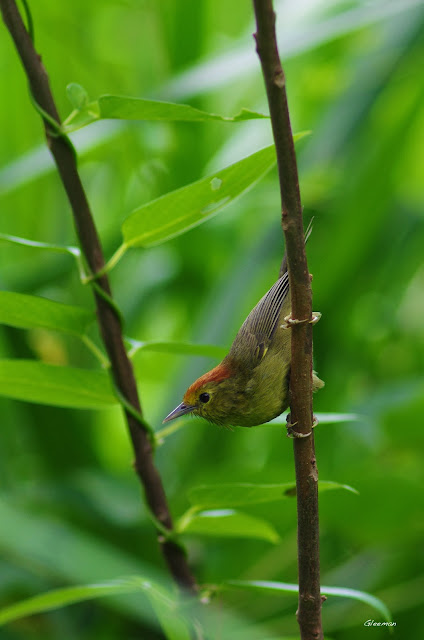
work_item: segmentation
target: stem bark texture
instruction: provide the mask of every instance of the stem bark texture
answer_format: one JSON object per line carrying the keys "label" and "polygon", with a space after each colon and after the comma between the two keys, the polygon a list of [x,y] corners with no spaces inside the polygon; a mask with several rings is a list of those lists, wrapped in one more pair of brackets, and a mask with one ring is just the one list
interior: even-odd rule
{"label": "stem bark texture", "polygon": [[[169,532],[170,536],[158,532],[159,545],[173,579],[187,592],[197,592],[197,585],[188,565],[184,549],[170,539],[173,528],[172,520],[161,478],[153,460],[153,452],[148,426],[144,421],[132,366],[125,349],[120,320],[115,310],[108,300],[112,295],[107,275],[102,275],[96,282],[106,295],[102,296],[93,286],[99,328],[110,362],[114,381],[120,392],[139,415],[139,420],[126,409],[125,416],[135,456],[134,466],[143,488],[147,505],[156,519]],[[47,73],[26,29],[14,0],[0,0],[0,7],[3,19],[11,35],[25,71],[33,98],[37,104],[45,113],[44,122],[47,144],[53,156],[71,208],[75,226],[84,257],[93,275],[104,268],[105,262],[100,241],[83,185],[78,172],[75,154],[67,139],[48,121],[51,117],[60,128],[60,119],[50,87]]]}
{"label": "stem bark texture", "polygon": [[275,28],[276,17],[273,8],[272,0],[253,0],[257,28],[255,37],[267,94],[277,158],[282,210],[282,227],[284,231],[291,298],[292,318],[301,322],[292,325],[290,399],[290,420],[297,433],[312,435],[293,439],[297,493],[299,601],[297,615],[302,640],[322,640],[319,548],[318,477],[312,428],[313,422],[312,393],[312,306],[311,280],[306,258],[300,193],[296,158],[287,100],[285,75],[281,65],[278,51]]}

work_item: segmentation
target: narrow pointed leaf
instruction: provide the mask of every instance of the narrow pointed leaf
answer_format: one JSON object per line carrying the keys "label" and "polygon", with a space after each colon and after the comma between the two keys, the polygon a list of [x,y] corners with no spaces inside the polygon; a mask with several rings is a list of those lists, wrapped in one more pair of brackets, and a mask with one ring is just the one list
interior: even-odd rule
{"label": "narrow pointed leaf", "polygon": [[[261,484],[239,483],[231,483],[216,485],[206,485],[195,487],[189,491],[188,496],[191,503],[199,509],[201,508],[205,509],[230,507],[251,504],[255,504],[275,501],[294,496],[296,491],[296,486],[294,482],[279,484]],[[318,487],[320,492],[336,489],[343,489],[354,493],[358,492],[350,486],[329,481],[319,481]]]}
{"label": "narrow pointed leaf", "polygon": [[76,603],[95,599],[107,596],[114,595],[134,593],[140,591],[146,590],[146,584],[150,587],[151,583],[143,583],[142,578],[127,578],[123,579],[113,580],[96,584],[81,585],[54,590],[21,601],[3,608],[0,611],[0,625],[31,615],[47,612],[53,610]]}
{"label": "narrow pointed leaf", "polygon": [[167,194],[136,209],[124,222],[122,227],[125,244],[129,246],[151,246],[172,238],[206,221],[250,188],[275,165],[275,147],[271,145],[236,163],[203,179]]}
{"label": "narrow pointed leaf", "polygon": [[348,413],[317,413],[316,416],[319,424],[328,424],[348,422],[352,422],[361,421],[362,417],[358,414]]}
{"label": "narrow pointed leaf", "polygon": [[89,324],[94,320],[94,315],[84,309],[52,301],[45,298],[7,291],[0,291],[0,323],[10,326],[27,329],[37,327],[55,330],[76,335],[83,335]]}
{"label": "narrow pointed leaf", "polygon": [[107,407],[119,403],[113,392],[108,374],[104,371],[90,370],[56,366],[37,361],[25,360],[5,360],[0,360],[0,395],[34,403],[65,407],[86,409]]}
{"label": "narrow pointed leaf", "polygon": [[[393,619],[389,609],[382,600],[366,592],[359,590],[341,587],[335,587],[321,586],[321,592],[323,595],[349,598],[361,601],[372,607],[381,614],[388,623]],[[226,582],[225,585],[237,588],[279,593],[281,592],[294,593],[298,593],[298,585],[293,584],[269,581],[246,581],[232,580]]]}
{"label": "narrow pointed leaf", "polygon": [[158,121],[207,122],[211,121],[232,122],[238,122],[247,120],[269,118],[263,114],[246,109],[242,109],[240,113],[234,116],[223,116],[203,111],[186,104],[181,104],[123,96],[109,95],[104,95],[95,101],[82,103],[81,92],[74,89],[80,85],[69,85],[68,94],[76,110],[66,119],[64,127],[65,132],[70,132],[101,119],[118,119],[125,120]]}
{"label": "narrow pointed leaf", "polygon": [[179,342],[153,342],[155,341],[144,342],[133,340],[128,340],[132,346],[132,348],[129,355],[133,356],[140,351],[162,352],[183,355],[190,355],[206,357],[222,358],[227,354],[227,349],[219,346],[209,345],[194,344]]}
{"label": "narrow pointed leaf", "polygon": [[0,233],[0,241],[27,247],[32,248],[38,249],[46,251],[50,251],[56,253],[63,253],[72,255],[74,257],[79,257],[81,253],[79,248],[71,246],[65,246],[57,245],[35,241],[28,239],[7,234]]}
{"label": "narrow pointed leaf", "polygon": [[[359,414],[350,413],[326,412],[319,412],[314,415],[318,422],[318,425],[360,421],[364,418]],[[265,426],[285,425],[287,412],[286,412],[266,423],[261,426],[267,427]]]}
{"label": "narrow pointed leaf", "polygon": [[200,535],[224,537],[234,537],[263,539],[276,544],[280,539],[279,535],[273,527],[266,521],[232,509],[217,510],[203,511],[198,513],[193,510],[186,513],[179,521],[177,525],[177,530],[181,533],[192,533]]}
{"label": "narrow pointed leaf", "polygon": [[203,111],[189,105],[129,97],[108,95],[104,95],[98,99],[100,118],[116,118],[120,119],[158,121],[183,121],[187,122],[210,121],[237,122],[247,120],[268,118],[269,116],[243,108],[240,113],[233,116],[223,116]]}
{"label": "narrow pointed leaf", "polygon": [[44,613],[73,604],[101,598],[107,596],[126,595],[136,593],[142,593],[148,597],[166,634],[167,640],[191,640],[190,632],[186,622],[177,614],[177,601],[161,587],[150,580],[136,576],[126,578],[111,580],[95,584],[82,585],[54,590],[16,603],[0,610],[0,626],[30,615]]}

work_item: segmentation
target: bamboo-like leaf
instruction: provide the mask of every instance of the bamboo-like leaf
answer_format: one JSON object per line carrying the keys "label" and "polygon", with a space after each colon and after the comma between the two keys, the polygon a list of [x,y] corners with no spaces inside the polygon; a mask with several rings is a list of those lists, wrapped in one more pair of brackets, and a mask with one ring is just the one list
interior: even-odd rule
{"label": "bamboo-like leaf", "polygon": [[0,242],[4,242],[20,246],[24,246],[33,249],[41,250],[54,253],[67,254],[73,257],[76,263],[81,280],[83,281],[86,276],[80,249],[78,247],[70,246],[63,246],[40,242],[24,238],[1,233],[0,234]]}
{"label": "bamboo-like leaf", "polygon": [[0,395],[29,402],[49,405],[83,409],[107,407],[119,403],[113,392],[108,374],[104,371],[89,370],[67,367],[56,366],[32,360],[10,360],[2,359],[0,363]]}
{"label": "bamboo-like leaf", "polygon": [[195,344],[180,342],[160,342],[152,341],[144,342],[131,339],[127,339],[131,346],[129,354],[132,357],[140,351],[147,351],[176,354],[181,355],[190,355],[206,357],[223,358],[228,350],[220,346]]}
{"label": "bamboo-like leaf", "polygon": [[151,246],[172,238],[204,222],[249,189],[275,165],[275,147],[271,145],[216,173],[163,196],[136,209],[124,222],[122,228],[126,246]]}
{"label": "bamboo-like leaf", "polygon": [[195,509],[191,509],[181,517],[176,526],[178,533],[192,533],[209,536],[230,537],[253,538],[261,539],[276,543],[281,539],[275,529],[266,521],[232,509],[223,509],[203,511],[199,512]]}
{"label": "bamboo-like leaf", "polygon": [[347,413],[333,413],[327,412],[323,413],[319,413],[315,414],[319,424],[331,424],[349,422],[355,422],[360,421],[364,418],[359,414]]}
{"label": "bamboo-like leaf", "polygon": [[84,334],[88,325],[94,320],[94,315],[85,309],[56,302],[41,297],[6,291],[0,291],[0,323],[19,328],[31,328],[38,327],[55,330],[80,336]]}
{"label": "bamboo-like leaf", "polygon": [[[322,595],[350,598],[363,602],[374,608],[388,622],[393,621],[390,611],[383,601],[376,597],[366,592],[359,590],[341,587],[335,587],[321,586],[321,591]],[[284,592],[291,593],[298,593],[298,585],[286,583],[269,581],[249,581],[229,580],[224,585],[237,588],[278,593]]]}
{"label": "bamboo-like leaf", "polygon": [[142,578],[131,577],[127,578],[107,581],[96,584],[81,585],[53,590],[21,601],[0,609],[0,625],[31,615],[42,613],[80,602],[91,600],[111,595],[128,594],[140,591],[147,591],[152,587],[151,583],[143,581]]}
{"label": "bamboo-like leaf", "polygon": [[206,122],[212,121],[231,122],[238,122],[247,120],[269,118],[266,115],[243,108],[240,113],[234,116],[223,116],[206,112],[185,104],[181,104],[123,96],[109,95],[100,96],[98,100],[88,103],[84,101],[86,94],[81,91],[81,87],[73,83],[67,87],[68,95],[75,109],[65,121],[63,129],[67,132],[74,131],[93,122],[103,119],[110,119],[152,121]]}
{"label": "bamboo-like leaf", "polygon": [[65,246],[57,245],[35,241],[28,239],[1,233],[0,236],[0,241],[27,247],[32,248],[48,251],[56,253],[63,253],[72,255],[74,257],[79,257],[81,253],[79,248],[71,246]]}
{"label": "bamboo-like leaf", "polygon": [[[230,507],[243,505],[277,501],[295,495],[296,487],[295,481],[281,484],[262,484],[240,483],[231,483],[212,485],[204,485],[193,488],[188,493],[188,497],[191,503],[198,509],[205,509]],[[354,493],[358,493],[355,489],[350,486],[330,481],[319,481],[318,486],[320,492],[336,489],[343,489]]]}
{"label": "bamboo-like leaf", "polygon": [[[169,640],[191,640],[190,632],[186,623],[178,613],[176,600],[162,587],[149,580],[136,576],[107,581],[99,583],[75,586],[55,590],[29,598],[4,608],[0,610],[0,626],[30,615],[44,613],[77,603],[115,595],[126,595],[134,593],[143,593],[148,597]],[[172,620],[173,624],[168,623]]]}
{"label": "bamboo-like leaf", "polygon": [[[351,413],[325,412],[319,412],[314,414],[317,420],[319,425],[361,421],[364,418],[360,415]],[[287,412],[286,412],[261,426],[267,427],[265,426],[285,425]]]}

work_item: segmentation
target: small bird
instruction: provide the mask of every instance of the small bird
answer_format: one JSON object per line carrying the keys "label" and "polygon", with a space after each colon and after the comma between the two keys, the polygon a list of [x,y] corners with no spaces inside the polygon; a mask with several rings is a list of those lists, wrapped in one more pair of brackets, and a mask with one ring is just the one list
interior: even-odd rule
{"label": "small bird", "polygon": [[[278,416],[289,406],[289,381],[291,354],[291,332],[289,327],[290,303],[289,281],[287,270],[258,303],[250,313],[238,332],[228,353],[220,364],[200,377],[187,389],[182,402],[165,418],[164,423],[187,414],[199,416],[215,424],[229,427],[233,426],[250,427],[267,422]],[[313,387],[314,391],[322,387],[324,383],[313,372]]]}

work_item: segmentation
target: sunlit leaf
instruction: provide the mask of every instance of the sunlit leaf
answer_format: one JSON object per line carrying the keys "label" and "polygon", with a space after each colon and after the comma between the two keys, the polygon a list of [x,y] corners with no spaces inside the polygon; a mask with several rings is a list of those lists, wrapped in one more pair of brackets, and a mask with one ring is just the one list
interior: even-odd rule
{"label": "sunlit leaf", "polygon": [[25,360],[10,360],[2,359],[0,363],[0,395],[29,402],[56,406],[85,409],[106,407],[119,403],[113,392],[108,374],[104,371],[90,370],[56,366],[37,361]]}
{"label": "sunlit leaf", "polygon": [[39,327],[51,329],[76,335],[83,335],[89,324],[94,320],[94,315],[84,309],[56,302],[40,297],[6,291],[0,291],[0,323],[19,328],[30,328]]}
{"label": "sunlit leaf", "polygon": [[[366,592],[359,590],[341,587],[333,587],[321,586],[321,592],[323,595],[349,598],[361,601],[372,607],[381,614],[386,621],[390,622],[393,618],[387,606],[378,598]],[[269,581],[246,581],[232,580],[226,582],[225,585],[242,589],[247,589],[272,593],[279,593],[283,592],[292,593],[298,593],[298,585],[286,583]]]}
{"label": "sunlit leaf", "polygon": [[[351,413],[327,412],[318,412],[314,414],[314,415],[317,420],[319,425],[361,421],[364,418],[360,415]],[[286,421],[287,411],[279,416],[268,422],[263,425],[264,427],[269,426],[282,425],[286,426]]]}
{"label": "sunlit leaf", "polygon": [[68,96],[76,110],[66,119],[64,129],[69,132],[101,119],[118,119],[125,120],[160,121],[206,122],[210,121],[237,122],[254,119],[269,118],[266,115],[245,109],[235,116],[223,116],[203,111],[189,105],[122,96],[108,95],[101,96],[98,100],[81,104],[83,96],[75,87],[80,87],[73,84],[68,86]]}
{"label": "sunlit leaf", "polygon": [[[188,497],[191,503],[198,508],[208,508],[228,507],[276,501],[295,495],[296,487],[295,482],[290,482],[281,484],[261,484],[239,483],[231,483],[212,485],[206,485],[195,487],[188,492]],[[329,481],[319,481],[318,486],[320,492],[336,489],[343,489],[354,493],[358,492],[350,486]]]}
{"label": "sunlit leaf", "polygon": [[88,105],[89,101],[88,95],[86,90],[82,86],[77,83],[70,83],[66,88],[67,96],[72,105],[74,109],[81,110]]}
{"label": "sunlit leaf", "polygon": [[357,414],[347,413],[329,413],[331,412],[321,413],[319,412],[315,414],[319,424],[328,424],[349,422],[353,422],[360,421],[363,419],[361,415]]}
{"label": "sunlit leaf", "polygon": [[25,246],[31,248],[54,252],[55,253],[64,253],[72,255],[74,257],[80,255],[80,249],[76,247],[68,246],[55,245],[53,244],[35,241],[28,239],[10,235],[1,233],[0,236],[0,241],[12,244],[16,244],[21,246]]}
{"label": "sunlit leaf", "polygon": [[274,146],[271,145],[216,173],[163,196],[136,209],[124,222],[122,227],[125,244],[129,246],[150,246],[170,239],[200,224],[210,218],[223,208],[231,203],[244,192],[251,188],[264,175],[274,166],[276,159]]}
{"label": "sunlit leaf", "polygon": [[266,521],[232,509],[220,509],[198,512],[195,510],[190,510],[182,516],[177,524],[177,530],[181,533],[191,533],[208,536],[229,537],[254,538],[266,540],[276,544],[280,538],[275,529]]}

